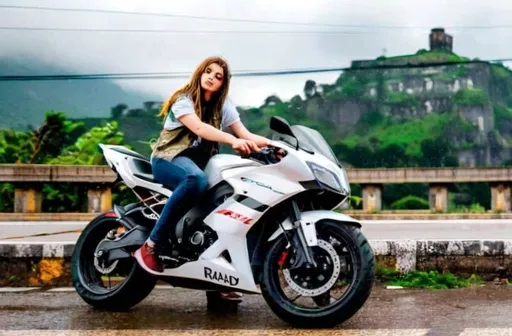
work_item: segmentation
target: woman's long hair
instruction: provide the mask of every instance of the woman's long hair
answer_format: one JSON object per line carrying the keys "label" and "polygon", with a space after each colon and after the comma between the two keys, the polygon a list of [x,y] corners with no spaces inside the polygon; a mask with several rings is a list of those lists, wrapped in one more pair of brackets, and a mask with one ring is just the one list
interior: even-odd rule
{"label": "woman's long hair", "polygon": [[165,118],[168,113],[170,108],[179,97],[183,95],[189,96],[194,101],[194,109],[197,115],[201,119],[202,117],[202,97],[201,76],[205,72],[207,67],[211,64],[216,63],[223,68],[224,73],[222,85],[218,91],[214,93],[211,100],[214,116],[218,118],[220,117],[222,109],[228,93],[231,76],[230,70],[227,62],[220,57],[215,56],[209,57],[202,61],[200,65],[195,70],[189,82],[185,86],[178,90],[164,103],[158,116]]}

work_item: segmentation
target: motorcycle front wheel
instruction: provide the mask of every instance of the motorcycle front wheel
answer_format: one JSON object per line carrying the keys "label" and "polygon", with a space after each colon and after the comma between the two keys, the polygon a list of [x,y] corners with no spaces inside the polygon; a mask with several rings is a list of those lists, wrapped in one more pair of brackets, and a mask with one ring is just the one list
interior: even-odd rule
{"label": "motorcycle front wheel", "polygon": [[295,254],[291,246],[288,250],[286,237],[282,234],[274,241],[267,252],[263,267],[263,274],[261,288],[263,297],[273,312],[284,321],[297,327],[318,328],[330,328],[342,323],[350,318],[360,310],[370,295],[374,281],[374,254],[367,240],[359,228],[348,226],[332,221],[327,220],[316,223],[318,245],[312,248],[313,256],[317,266],[314,270],[302,268],[292,269]]}

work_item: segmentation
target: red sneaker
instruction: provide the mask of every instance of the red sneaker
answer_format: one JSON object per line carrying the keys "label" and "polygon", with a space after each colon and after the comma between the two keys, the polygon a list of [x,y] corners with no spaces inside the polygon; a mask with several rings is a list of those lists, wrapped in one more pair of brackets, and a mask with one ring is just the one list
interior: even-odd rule
{"label": "red sneaker", "polygon": [[146,241],[143,246],[140,248],[140,252],[142,261],[146,267],[154,271],[159,272],[163,272],[164,268],[162,264],[158,258],[156,256],[155,251],[155,247],[150,247]]}
{"label": "red sneaker", "polygon": [[233,301],[242,301],[243,295],[242,293],[235,292],[231,292],[227,293],[221,292],[220,294],[220,298],[223,299]]}

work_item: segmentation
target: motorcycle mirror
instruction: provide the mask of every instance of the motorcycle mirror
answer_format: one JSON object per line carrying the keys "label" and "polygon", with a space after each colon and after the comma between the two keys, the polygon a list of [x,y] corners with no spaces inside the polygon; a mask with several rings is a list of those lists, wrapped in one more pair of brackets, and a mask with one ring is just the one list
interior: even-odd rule
{"label": "motorcycle mirror", "polygon": [[299,142],[297,138],[293,132],[290,125],[285,119],[278,116],[272,116],[270,120],[270,129],[271,129],[276,132],[279,133],[293,137],[296,141],[296,147],[298,150],[299,146]]}
{"label": "motorcycle mirror", "polygon": [[289,124],[286,120],[280,117],[276,116],[272,116],[270,122],[270,128],[275,131],[279,133],[291,136],[295,138],[295,135],[294,135],[290,125]]}

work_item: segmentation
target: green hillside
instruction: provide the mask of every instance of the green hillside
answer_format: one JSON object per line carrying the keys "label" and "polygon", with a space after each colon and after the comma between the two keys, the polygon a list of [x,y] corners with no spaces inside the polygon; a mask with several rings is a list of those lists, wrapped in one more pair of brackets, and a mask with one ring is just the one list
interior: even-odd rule
{"label": "green hillside", "polygon": [[[21,130],[26,129],[28,125],[39,126],[43,122],[45,111],[51,110],[65,112],[68,117],[76,118],[99,117],[108,117],[112,106],[122,102],[130,106],[142,106],[144,101],[159,100],[156,96],[143,95],[139,93],[126,91],[110,80],[57,80],[55,81],[0,81],[0,128],[12,128]],[[0,75],[6,76],[19,75],[60,75],[71,74],[55,65],[50,65],[34,59],[24,57],[8,58],[0,58]]]}

